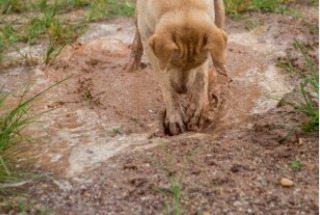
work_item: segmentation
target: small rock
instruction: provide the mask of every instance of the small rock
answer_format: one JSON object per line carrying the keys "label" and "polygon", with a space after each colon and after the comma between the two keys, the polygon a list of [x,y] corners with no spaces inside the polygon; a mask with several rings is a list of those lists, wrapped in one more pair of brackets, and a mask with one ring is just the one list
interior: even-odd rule
{"label": "small rock", "polygon": [[253,210],[250,208],[248,208],[247,211],[248,214],[253,214]]}
{"label": "small rock", "polygon": [[293,181],[289,179],[285,178],[281,178],[279,181],[280,184],[284,187],[290,188],[291,187],[294,185]]}
{"label": "small rock", "polygon": [[305,143],[305,139],[303,138],[299,138],[298,141],[299,145],[303,145]]}
{"label": "small rock", "polygon": [[235,201],[233,204],[233,206],[238,207],[242,205],[243,204],[239,201]]}
{"label": "small rock", "polygon": [[254,124],[250,123],[247,124],[247,129],[251,130],[252,129],[254,128]]}

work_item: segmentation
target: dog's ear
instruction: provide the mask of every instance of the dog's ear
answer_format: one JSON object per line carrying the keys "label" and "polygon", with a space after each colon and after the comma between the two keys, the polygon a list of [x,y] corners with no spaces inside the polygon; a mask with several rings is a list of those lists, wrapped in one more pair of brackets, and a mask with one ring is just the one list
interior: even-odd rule
{"label": "dog's ear", "polygon": [[225,63],[225,53],[227,45],[227,41],[228,37],[226,32],[221,29],[220,29],[215,26],[214,27],[210,29],[209,33],[207,36],[207,44],[205,47],[206,50],[209,50],[213,59],[214,63],[220,65],[218,66],[226,64]]}
{"label": "dog's ear", "polygon": [[168,34],[164,34],[156,33],[154,35],[149,38],[149,44],[153,52],[158,59],[159,61],[159,66],[161,70],[164,70],[167,66],[172,56],[173,52],[177,50],[178,48],[176,44],[173,41]]}

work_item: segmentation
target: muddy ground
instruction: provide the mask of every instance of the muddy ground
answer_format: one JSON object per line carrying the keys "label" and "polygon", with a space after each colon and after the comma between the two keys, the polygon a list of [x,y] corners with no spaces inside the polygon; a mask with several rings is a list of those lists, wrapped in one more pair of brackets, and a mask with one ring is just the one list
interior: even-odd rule
{"label": "muddy ground", "polygon": [[[26,142],[24,156],[29,158],[27,166],[47,174],[47,176],[32,180],[20,188],[39,204],[58,214],[173,214],[174,205],[185,214],[318,214],[319,203],[318,194],[318,135],[302,134],[298,127],[306,118],[285,105],[279,106],[278,101],[289,94],[298,85],[298,79],[275,65],[280,61],[290,61],[299,66],[299,56],[292,46],[295,37],[310,47],[314,59],[318,60],[318,36],[315,30],[318,26],[318,10],[304,5],[298,5],[302,17],[294,17],[277,14],[250,13],[250,20],[258,26],[248,30],[248,20],[227,20],[227,31],[229,35],[227,58],[228,74],[234,81],[226,85],[223,77],[217,76],[211,86],[211,92],[219,95],[219,104],[212,97],[211,110],[214,114],[214,123],[207,131],[189,133],[173,137],[161,136],[161,116],[164,106],[159,87],[148,61],[144,57],[141,71],[126,74],[124,67],[127,61],[134,30],[132,18],[120,18],[101,23],[91,24],[89,31],[80,37],[78,42],[66,48],[57,60],[52,65],[35,67],[21,66],[6,68],[1,75],[6,86],[13,89],[30,82],[34,83],[32,90],[38,91],[66,77],[70,78],[47,93],[34,107],[34,111],[54,109],[41,117],[41,121],[25,132],[36,139],[31,145]],[[278,182],[282,177],[293,181],[293,187],[284,187]],[[299,171],[293,171],[291,164],[298,159],[303,165]],[[17,165],[24,167],[26,160],[20,160]],[[174,198],[180,192],[180,199]]]}

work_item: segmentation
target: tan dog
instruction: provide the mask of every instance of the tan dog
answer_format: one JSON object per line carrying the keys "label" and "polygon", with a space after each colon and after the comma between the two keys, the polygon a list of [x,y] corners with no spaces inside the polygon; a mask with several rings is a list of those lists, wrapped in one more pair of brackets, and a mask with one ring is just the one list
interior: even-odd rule
{"label": "tan dog", "polygon": [[[208,93],[209,71],[208,61],[210,53],[215,66],[219,69],[223,70],[225,61],[225,52],[227,40],[227,35],[223,30],[225,17],[223,0],[137,0],[136,9],[136,32],[132,47],[130,60],[126,67],[127,71],[131,72],[139,68],[142,54],[144,49],[150,62],[158,77],[158,79],[166,106],[165,125],[166,132],[170,135],[176,135],[187,130],[192,130],[198,126],[201,120],[202,113],[208,104]],[[189,105],[186,111],[182,110],[179,100],[178,94],[186,93],[192,88],[192,97]]]}

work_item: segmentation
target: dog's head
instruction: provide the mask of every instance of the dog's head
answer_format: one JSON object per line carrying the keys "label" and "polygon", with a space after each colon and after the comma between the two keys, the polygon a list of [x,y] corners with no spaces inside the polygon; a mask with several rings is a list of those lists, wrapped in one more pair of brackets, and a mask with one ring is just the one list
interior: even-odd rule
{"label": "dog's head", "polygon": [[210,52],[217,67],[225,65],[225,52],[227,41],[227,34],[222,30],[218,28],[211,22],[207,22],[207,23],[183,25],[166,25],[157,29],[153,35],[149,38],[149,44],[155,55],[158,59],[160,69],[164,70],[169,65],[176,67],[190,69],[197,67],[207,60],[209,54]]}

